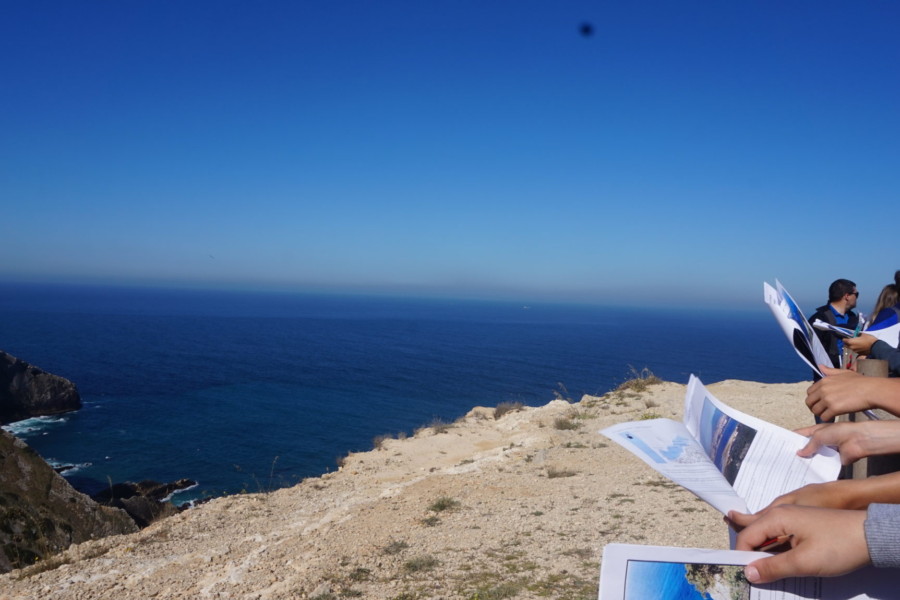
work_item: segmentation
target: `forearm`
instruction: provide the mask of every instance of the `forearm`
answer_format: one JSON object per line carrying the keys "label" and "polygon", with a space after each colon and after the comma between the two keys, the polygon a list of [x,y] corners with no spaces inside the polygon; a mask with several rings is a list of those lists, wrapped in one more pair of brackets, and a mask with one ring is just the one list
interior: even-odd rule
{"label": "forearm", "polygon": [[891,346],[882,340],[878,340],[873,344],[869,355],[872,358],[887,360],[889,367],[889,371],[894,374],[900,374],[900,350]]}
{"label": "forearm", "polygon": [[865,510],[872,504],[900,504],[900,472],[886,474],[859,480],[840,480],[824,485],[834,485],[841,505],[834,508],[840,508],[858,510]]}
{"label": "forearm", "polygon": [[900,453],[900,420],[860,421],[857,426],[858,435],[854,436],[852,443],[857,444],[859,456],[870,456]]}
{"label": "forearm", "polygon": [[[900,417],[900,378],[888,377],[861,377],[855,382],[859,387],[859,393],[864,395],[870,407],[884,410]],[[900,369],[900,352],[893,352],[897,360],[897,368]]]}

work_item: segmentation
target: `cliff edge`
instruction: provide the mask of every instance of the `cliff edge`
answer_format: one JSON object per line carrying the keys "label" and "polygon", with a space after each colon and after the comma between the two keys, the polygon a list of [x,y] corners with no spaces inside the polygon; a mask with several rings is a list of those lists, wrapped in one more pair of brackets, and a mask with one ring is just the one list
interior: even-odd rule
{"label": "cliff edge", "polygon": [[[137,533],[81,543],[46,561],[0,576],[0,600],[147,599],[196,600],[222,598],[262,600],[364,598],[407,600],[418,598],[470,599],[475,598],[596,598],[601,552],[608,542],[727,548],[728,536],[720,514],[682,488],[661,477],[635,457],[596,432],[618,422],[661,416],[681,420],[686,386],[664,382],[641,389],[621,390],[571,403],[559,399],[539,408],[476,408],[453,425],[428,427],[408,438],[378,440],[376,450],[346,456],[339,470],[278,491],[220,498],[155,523]],[[778,384],[726,381],[707,386],[719,399],[740,410],[790,429],[813,422],[803,402],[807,383]]]}

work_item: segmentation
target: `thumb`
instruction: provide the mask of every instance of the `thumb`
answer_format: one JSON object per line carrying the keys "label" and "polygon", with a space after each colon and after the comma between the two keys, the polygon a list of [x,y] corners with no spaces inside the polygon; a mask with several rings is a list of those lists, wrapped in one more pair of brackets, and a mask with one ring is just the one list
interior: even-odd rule
{"label": "thumb", "polygon": [[801,457],[807,458],[812,456],[821,448],[822,444],[818,442],[814,436],[809,438],[805,446],[797,451],[797,455]]}
{"label": "thumb", "polygon": [[767,583],[781,579],[790,576],[797,576],[797,570],[793,565],[792,550],[787,552],[760,559],[753,562],[744,567],[744,572],[745,576],[750,583],[757,584]]}

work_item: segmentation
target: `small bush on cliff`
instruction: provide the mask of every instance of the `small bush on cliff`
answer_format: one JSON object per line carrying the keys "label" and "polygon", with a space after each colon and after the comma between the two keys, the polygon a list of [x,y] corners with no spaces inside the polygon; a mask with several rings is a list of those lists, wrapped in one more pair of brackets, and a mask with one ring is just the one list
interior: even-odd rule
{"label": "small bush on cliff", "polygon": [[519,402],[513,402],[505,401],[507,402],[502,402],[495,407],[494,414],[494,420],[499,419],[506,414],[512,412],[517,412],[523,408],[523,403]]}
{"label": "small bush on cliff", "polygon": [[381,434],[383,435],[378,435],[373,438],[373,449],[378,450],[383,449],[384,443],[388,440],[393,439],[390,434]]}
{"label": "small bush on cliff", "polygon": [[441,496],[432,503],[427,509],[434,512],[440,512],[457,508],[460,504],[459,501],[447,496]]}
{"label": "small bush on cliff", "polygon": [[419,555],[405,562],[403,566],[406,571],[413,572],[418,572],[431,570],[440,564],[438,560],[432,556],[428,555]]}
{"label": "small bush on cliff", "polygon": [[410,547],[409,544],[404,541],[392,540],[388,545],[383,548],[384,554],[391,555],[395,555]]}
{"label": "small bush on cliff", "polygon": [[574,430],[579,428],[580,424],[567,417],[559,417],[554,420],[554,428],[560,430]]}
{"label": "small bush on cliff", "polygon": [[447,433],[454,424],[449,423],[440,418],[436,417],[427,425],[420,427],[415,430],[415,434],[419,434],[430,429],[434,435]]}
{"label": "small bush on cliff", "polygon": [[632,377],[618,386],[615,391],[623,392],[627,391],[639,393],[646,391],[651,386],[663,382],[660,378],[656,376],[646,367],[638,371],[635,367],[631,366],[630,367]]}

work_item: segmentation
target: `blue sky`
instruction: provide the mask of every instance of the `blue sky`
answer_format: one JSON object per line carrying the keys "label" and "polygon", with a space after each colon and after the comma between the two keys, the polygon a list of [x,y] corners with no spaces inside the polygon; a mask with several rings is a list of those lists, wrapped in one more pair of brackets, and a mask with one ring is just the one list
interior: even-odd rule
{"label": "blue sky", "polygon": [[[825,300],[826,285],[839,276],[857,281],[864,310],[899,266],[894,249],[900,176],[900,5],[890,2],[680,2],[478,1],[73,2],[7,1],[0,8],[0,212],[0,279],[321,290],[518,299],[762,306],[762,282],[779,278],[807,311]],[[590,37],[578,31],[585,21],[594,27]]]}

